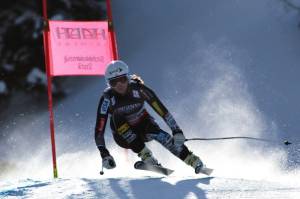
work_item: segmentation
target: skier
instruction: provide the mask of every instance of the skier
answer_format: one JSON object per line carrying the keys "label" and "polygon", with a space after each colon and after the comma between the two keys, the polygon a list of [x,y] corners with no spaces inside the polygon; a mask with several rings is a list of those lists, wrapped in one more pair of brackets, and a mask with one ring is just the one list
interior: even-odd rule
{"label": "skier", "polygon": [[[99,103],[95,131],[95,141],[101,155],[103,168],[112,169],[116,167],[115,161],[107,149],[105,144],[104,135],[106,125],[109,114],[110,116],[110,125],[115,142],[123,148],[130,149],[140,157],[143,162],[147,164],[160,165],[157,160],[153,155],[151,151],[144,143],[150,141],[155,140],[161,144],[172,153],[186,163],[194,168],[196,173],[199,173],[204,166],[199,157],[194,154],[184,145],[185,137],[182,131],[170,113],[151,89],[145,85],[142,79],[135,75],[129,75],[129,70],[127,64],[120,60],[116,60],[108,64],[105,74],[105,78],[108,86],[104,91]],[[148,113],[144,106],[145,101],[158,113],[171,129],[173,136],[161,129],[155,121],[153,117]]]}

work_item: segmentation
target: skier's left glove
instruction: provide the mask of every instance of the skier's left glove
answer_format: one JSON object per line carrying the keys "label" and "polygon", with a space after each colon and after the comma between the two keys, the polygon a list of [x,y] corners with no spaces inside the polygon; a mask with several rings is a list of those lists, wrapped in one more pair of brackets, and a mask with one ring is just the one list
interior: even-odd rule
{"label": "skier's left glove", "polygon": [[112,169],[116,167],[116,164],[113,157],[109,155],[109,156],[104,157],[102,160],[102,164],[104,168],[108,169]]}
{"label": "skier's left glove", "polygon": [[116,164],[113,157],[111,156],[109,152],[106,148],[105,146],[98,146],[98,148],[100,152],[102,159],[102,164],[104,168],[108,169],[112,169],[116,167]]}
{"label": "skier's left glove", "polygon": [[175,146],[182,146],[184,143],[186,139],[184,135],[183,134],[182,130],[180,129],[176,129],[172,131],[173,135],[173,142]]}

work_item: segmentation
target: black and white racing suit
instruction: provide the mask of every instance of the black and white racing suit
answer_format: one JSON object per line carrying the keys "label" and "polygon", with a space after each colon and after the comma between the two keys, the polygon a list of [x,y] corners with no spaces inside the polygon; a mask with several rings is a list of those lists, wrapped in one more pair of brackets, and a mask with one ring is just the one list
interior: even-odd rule
{"label": "black and white racing suit", "polygon": [[110,115],[110,127],[111,127],[114,139],[118,145],[124,148],[130,149],[136,153],[139,153],[145,146],[145,142],[156,140],[176,156],[183,160],[190,154],[188,149],[184,144],[180,147],[174,145],[172,137],[170,134],[162,130],[154,120],[154,118],[149,114],[145,108],[145,102],[147,102],[163,119],[171,129],[173,132],[179,129],[177,124],[173,117],[152,90],[143,84],[142,84],[132,80],[129,83],[127,92],[124,96],[119,94],[109,87],[105,89],[99,103],[95,131],[95,141],[97,146],[100,151],[102,158],[110,154],[106,147],[104,136],[106,124],[108,119],[108,115]]}

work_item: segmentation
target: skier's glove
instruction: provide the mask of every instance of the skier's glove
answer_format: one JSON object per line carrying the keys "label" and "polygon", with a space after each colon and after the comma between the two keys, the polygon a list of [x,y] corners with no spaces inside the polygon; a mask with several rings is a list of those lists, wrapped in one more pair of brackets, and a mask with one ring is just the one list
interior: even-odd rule
{"label": "skier's glove", "polygon": [[132,80],[140,84],[144,84],[144,82],[141,77],[135,74],[134,74],[132,75],[131,76],[131,80]]}
{"label": "skier's glove", "polygon": [[112,169],[116,167],[116,164],[113,157],[109,155],[109,156],[104,157],[102,160],[102,164],[104,168],[108,169]]}
{"label": "skier's glove", "polygon": [[179,146],[178,147],[183,145],[186,139],[184,135],[183,134],[182,130],[180,129],[176,129],[172,131],[173,135],[173,142],[175,146]]}

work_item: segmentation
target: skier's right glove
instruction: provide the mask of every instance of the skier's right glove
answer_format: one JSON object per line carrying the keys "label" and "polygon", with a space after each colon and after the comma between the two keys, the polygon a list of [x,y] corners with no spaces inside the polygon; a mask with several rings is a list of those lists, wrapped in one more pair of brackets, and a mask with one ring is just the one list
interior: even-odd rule
{"label": "skier's right glove", "polygon": [[116,164],[113,157],[111,156],[109,152],[106,148],[105,146],[98,146],[98,148],[100,152],[102,159],[102,164],[104,168],[108,169],[112,169],[116,167]]}
{"label": "skier's right glove", "polygon": [[109,156],[104,157],[102,160],[102,164],[104,168],[108,169],[112,169],[116,167],[116,164],[113,157],[109,155]]}

